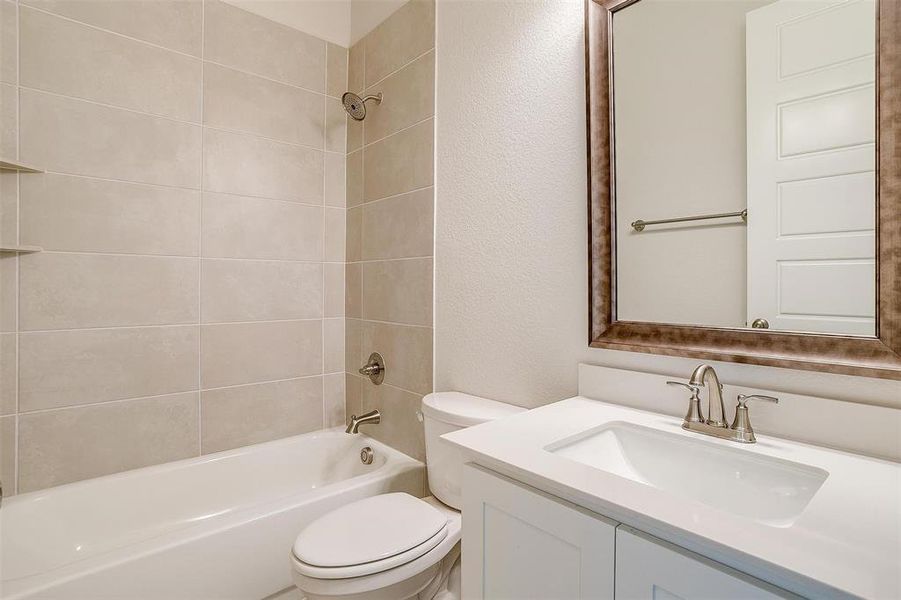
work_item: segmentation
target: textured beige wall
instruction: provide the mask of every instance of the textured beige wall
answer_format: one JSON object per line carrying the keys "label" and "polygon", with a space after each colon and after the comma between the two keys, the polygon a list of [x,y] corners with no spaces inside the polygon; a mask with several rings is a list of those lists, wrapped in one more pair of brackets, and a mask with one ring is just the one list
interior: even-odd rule
{"label": "textured beige wall", "polygon": [[[459,390],[531,408],[576,395],[579,362],[642,370],[686,378],[699,360],[588,348],[587,236],[584,65],[584,3],[579,0],[490,1],[439,1],[437,19],[437,62],[435,390]],[[895,381],[727,363],[714,363],[724,383],[763,389],[901,407],[901,384]]]}
{"label": "textured beige wall", "polygon": [[40,244],[42,254],[0,254],[0,465],[5,492],[21,492],[295,434],[341,423],[344,418],[344,329],[343,310],[345,118],[338,98],[346,86],[347,50],[215,0],[138,3],[110,3],[0,0],[1,154],[44,168],[44,175],[0,175],[0,235],[4,244]]}
{"label": "textured beige wall", "polygon": [[[434,200],[433,177],[434,145],[434,0],[411,0],[351,48],[349,55],[349,88],[360,93],[384,93],[382,105],[368,104],[366,119],[348,124],[347,187],[346,357],[347,375],[347,414],[378,408],[383,413],[381,423],[366,432],[417,459],[424,459],[423,427],[416,417],[422,396],[432,390],[432,357],[433,317],[432,313]],[[373,351],[381,353],[387,364],[386,382],[378,387],[355,373]]]}

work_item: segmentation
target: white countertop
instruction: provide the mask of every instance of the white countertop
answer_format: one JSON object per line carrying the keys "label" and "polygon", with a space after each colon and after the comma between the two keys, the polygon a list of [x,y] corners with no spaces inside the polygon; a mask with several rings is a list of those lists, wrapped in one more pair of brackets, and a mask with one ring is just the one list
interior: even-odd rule
{"label": "white countertop", "polygon": [[545,450],[547,445],[609,422],[621,421],[687,436],[700,436],[681,429],[680,419],[579,397],[575,397],[511,417],[447,434],[443,438],[461,449],[469,460],[567,500],[802,595],[821,597],[855,596],[888,600],[901,598],[901,464],[759,435],[757,444],[746,445],[700,435],[709,442],[824,469],[830,475],[796,521],[789,527],[776,527],[745,518],[583,464]]}

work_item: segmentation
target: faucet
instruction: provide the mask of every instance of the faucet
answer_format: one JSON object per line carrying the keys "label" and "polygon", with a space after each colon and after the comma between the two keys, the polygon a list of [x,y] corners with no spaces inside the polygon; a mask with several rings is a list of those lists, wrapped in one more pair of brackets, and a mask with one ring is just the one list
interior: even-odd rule
{"label": "faucet", "polygon": [[[753,443],[757,440],[750,422],[747,401],[754,399],[778,403],[778,398],[757,394],[750,395],[738,394],[734,421],[731,426],[726,424],[722,394],[722,387],[712,366],[703,364],[695,369],[688,384],[675,381],[666,381],[667,384],[685,387],[691,394],[688,411],[683,419],[682,428],[691,431],[742,443]],[[708,389],[708,418],[704,419],[700,406],[699,394],[701,385]]]}
{"label": "faucet", "polygon": [[725,420],[725,410],[722,395],[722,386],[713,367],[707,364],[702,364],[695,369],[690,378],[689,384],[693,386],[702,387],[706,387],[707,391],[708,405],[706,424],[717,427],[729,427]]}
{"label": "faucet", "polygon": [[380,423],[380,413],[378,409],[375,409],[358,417],[355,415],[351,415],[350,421],[346,429],[346,433],[351,434],[355,434],[359,433],[359,427],[364,424],[376,424]]}

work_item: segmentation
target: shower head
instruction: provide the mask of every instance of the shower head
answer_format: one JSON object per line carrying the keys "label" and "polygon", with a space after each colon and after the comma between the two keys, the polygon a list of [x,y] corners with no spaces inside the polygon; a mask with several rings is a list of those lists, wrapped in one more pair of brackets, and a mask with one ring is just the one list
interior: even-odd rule
{"label": "shower head", "polygon": [[366,115],[366,110],[365,103],[370,100],[375,100],[378,105],[382,100],[382,94],[369,95],[361,98],[360,96],[352,92],[345,92],[342,97],[342,102],[345,110],[354,120],[362,121]]}

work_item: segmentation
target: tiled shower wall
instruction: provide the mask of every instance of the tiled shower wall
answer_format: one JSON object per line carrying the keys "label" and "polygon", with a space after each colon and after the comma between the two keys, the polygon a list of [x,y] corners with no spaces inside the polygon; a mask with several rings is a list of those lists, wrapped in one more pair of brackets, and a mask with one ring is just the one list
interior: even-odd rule
{"label": "tiled shower wall", "polygon": [[[46,169],[46,174],[0,174],[0,243],[42,245],[44,253],[0,255],[0,458],[4,492],[25,492],[77,480],[216,451],[340,424],[344,418],[345,117],[338,100],[347,83],[347,50],[217,1],[108,2],[93,0],[0,0],[0,155]],[[426,323],[422,310],[371,316]],[[372,200],[406,191],[383,184],[365,195]],[[405,389],[424,391],[429,386],[420,379],[396,382]],[[387,119],[378,137],[409,124]],[[418,273],[432,269],[429,261],[402,263]],[[382,72],[369,75],[374,82],[394,69],[382,58]],[[418,129],[379,142],[395,146]],[[394,269],[388,278],[408,277],[406,269]]]}
{"label": "tiled shower wall", "polygon": [[[370,102],[364,122],[348,121],[347,189],[346,324],[347,414],[378,408],[382,414],[381,424],[365,428],[367,433],[416,458],[425,459],[423,428],[416,415],[423,395],[432,391],[434,178],[433,171],[434,152],[435,10],[434,0],[411,0],[350,49],[348,86],[355,92],[385,95],[380,106]],[[355,373],[373,351],[383,354],[387,368],[385,382],[378,387]]]}

